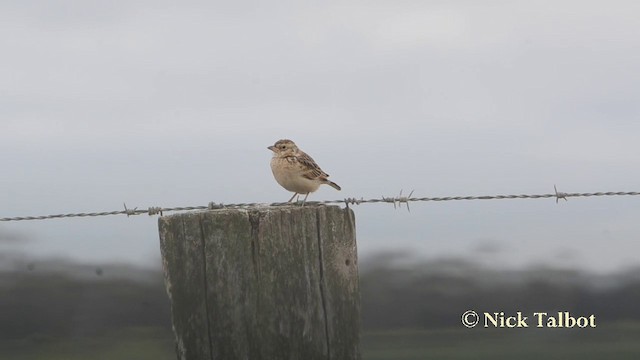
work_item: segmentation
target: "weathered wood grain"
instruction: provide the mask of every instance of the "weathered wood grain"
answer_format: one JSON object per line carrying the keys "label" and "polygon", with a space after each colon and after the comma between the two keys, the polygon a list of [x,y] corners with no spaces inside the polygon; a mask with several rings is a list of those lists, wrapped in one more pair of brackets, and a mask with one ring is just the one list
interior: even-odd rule
{"label": "weathered wood grain", "polygon": [[352,211],[335,206],[260,207],[248,209],[226,209],[204,212],[179,214],[161,218],[159,223],[162,253],[167,290],[171,300],[173,323],[177,341],[178,358],[186,359],[359,359],[359,298],[354,216]]}
{"label": "weathered wood grain", "polygon": [[204,256],[204,244],[199,224],[199,214],[186,213],[169,221],[164,218],[160,218],[159,227],[161,251],[167,292],[172,304],[179,304],[179,306],[172,306],[172,321],[174,332],[176,336],[176,350],[179,359],[211,359],[211,352],[210,341],[207,331],[207,317],[205,289]]}

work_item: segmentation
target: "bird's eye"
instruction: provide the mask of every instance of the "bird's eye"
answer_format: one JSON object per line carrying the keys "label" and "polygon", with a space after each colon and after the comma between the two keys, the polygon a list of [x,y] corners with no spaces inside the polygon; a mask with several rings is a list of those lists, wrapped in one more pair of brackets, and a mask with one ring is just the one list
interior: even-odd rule
{"label": "bird's eye", "polygon": [[280,148],[282,149],[286,149],[286,146],[285,145],[281,145]]}

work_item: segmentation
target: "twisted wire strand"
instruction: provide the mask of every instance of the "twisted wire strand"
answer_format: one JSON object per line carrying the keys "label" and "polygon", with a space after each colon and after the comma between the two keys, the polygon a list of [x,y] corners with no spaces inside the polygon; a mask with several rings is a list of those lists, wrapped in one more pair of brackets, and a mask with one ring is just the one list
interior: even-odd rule
{"label": "twisted wire strand", "polygon": [[[527,199],[555,198],[557,203],[560,199],[568,200],[568,198],[581,197],[626,196],[638,196],[640,192],[633,191],[629,192],[603,192],[581,193],[563,193],[556,190],[555,193],[543,194],[523,194],[501,195],[466,196],[428,197],[412,197],[413,191],[407,196],[402,196],[402,190],[398,196],[367,199],[349,198],[333,200],[306,202],[310,205],[344,204],[347,206],[374,203],[391,203],[395,208],[404,204],[408,207],[409,202],[430,202],[484,200]],[[244,203],[226,204],[210,202],[208,205],[198,206],[168,207],[149,207],[148,209],[128,208],[124,204],[124,210],[99,212],[56,214],[39,216],[24,216],[0,218],[0,222],[21,221],[53,219],[64,218],[95,217],[117,215],[124,215],[131,216],[145,214],[152,216],[158,214],[162,216],[164,212],[171,212],[201,210],[209,210],[229,208],[247,208],[259,206],[289,206],[296,205],[296,203],[280,202],[267,204],[261,203]]]}

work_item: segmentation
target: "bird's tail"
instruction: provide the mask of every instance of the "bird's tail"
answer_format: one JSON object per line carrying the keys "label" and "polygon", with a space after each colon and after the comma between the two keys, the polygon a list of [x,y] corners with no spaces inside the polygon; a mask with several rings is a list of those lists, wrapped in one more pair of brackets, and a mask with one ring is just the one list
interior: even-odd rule
{"label": "bird's tail", "polygon": [[329,185],[337,190],[341,190],[341,187],[335,183],[329,180],[326,180],[325,184]]}

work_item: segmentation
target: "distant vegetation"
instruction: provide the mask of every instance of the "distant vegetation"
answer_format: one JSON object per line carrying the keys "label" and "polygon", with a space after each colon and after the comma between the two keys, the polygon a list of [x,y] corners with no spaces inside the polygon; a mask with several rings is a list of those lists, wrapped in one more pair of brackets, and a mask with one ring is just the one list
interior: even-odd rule
{"label": "distant vegetation", "polygon": [[[640,320],[640,271],[635,270],[611,275],[599,276],[578,271],[540,268],[523,271],[487,269],[466,260],[442,260],[406,265],[395,256],[387,255],[361,260],[360,284],[362,301],[363,349],[366,358],[423,359],[431,351],[455,337],[463,344],[465,340],[477,342],[486,334],[497,344],[517,334],[512,331],[498,333],[480,329],[467,330],[460,324],[460,314],[469,309],[492,312],[570,311],[579,314],[596,314],[599,327],[588,336],[600,335],[606,345],[629,334],[638,337]],[[169,305],[160,271],[113,265],[94,267],[66,262],[49,261],[37,263],[20,262],[0,270],[0,358],[30,359],[41,358],[44,351],[53,359],[56,352],[61,352],[59,358],[77,359],[99,353],[106,358],[118,356],[142,359],[174,358]],[[615,329],[618,335],[606,342],[607,329]],[[406,350],[407,357],[393,352],[395,347]],[[528,341],[530,347],[539,347],[540,343]],[[637,354],[637,346],[626,350]],[[438,343],[424,347],[435,339]]]}
{"label": "distant vegetation", "polygon": [[456,259],[440,260],[402,266],[402,260],[391,254],[384,254],[372,260],[371,266],[361,272],[360,283],[362,298],[363,324],[365,329],[414,328],[434,329],[460,326],[460,315],[465,311],[471,309],[481,312],[503,312],[510,314],[520,311],[526,313],[568,311],[577,314],[596,314],[599,323],[619,321],[640,321],[640,268],[607,275],[596,275],[576,270],[539,267],[522,270],[510,270],[490,269],[466,260]]}

